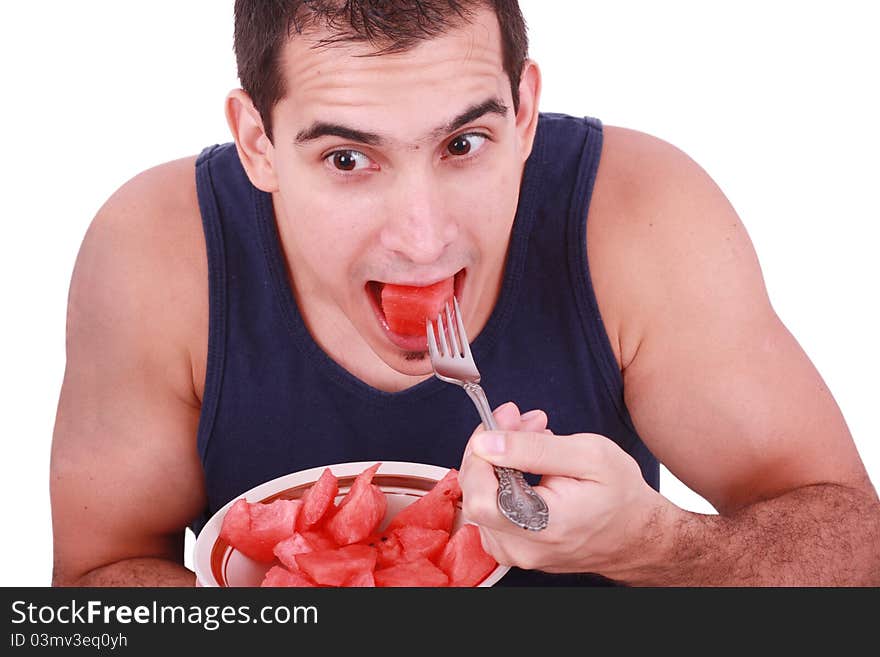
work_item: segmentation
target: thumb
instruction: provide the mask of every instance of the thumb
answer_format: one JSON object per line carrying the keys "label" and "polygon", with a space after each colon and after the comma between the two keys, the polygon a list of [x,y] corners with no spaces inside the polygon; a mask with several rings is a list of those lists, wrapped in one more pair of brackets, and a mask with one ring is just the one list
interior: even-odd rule
{"label": "thumb", "polygon": [[608,449],[613,443],[606,438],[596,434],[579,434],[561,437],[543,432],[490,431],[477,434],[472,441],[474,454],[493,464],[536,474],[569,476],[580,479],[594,479],[598,477],[608,459]]}
{"label": "thumb", "polygon": [[[512,402],[508,402],[496,408],[493,414],[496,423],[499,429],[510,431],[547,431],[548,418],[545,412],[539,409],[535,409],[521,415],[517,405]],[[475,430],[465,448],[464,457],[468,456],[472,453],[471,441],[475,435],[483,431],[484,427],[481,423]]]}

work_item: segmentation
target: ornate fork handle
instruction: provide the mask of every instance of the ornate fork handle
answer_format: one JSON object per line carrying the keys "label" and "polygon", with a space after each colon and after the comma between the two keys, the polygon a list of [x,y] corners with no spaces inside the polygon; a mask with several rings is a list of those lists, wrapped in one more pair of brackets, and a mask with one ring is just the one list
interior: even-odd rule
{"label": "ornate fork handle", "polygon": [[[495,466],[495,472],[499,482],[497,501],[498,507],[502,514],[516,525],[528,530],[537,531],[546,528],[549,518],[549,511],[545,502],[526,481],[522,472],[511,468]],[[490,430],[497,430],[498,428],[484,392],[479,384],[466,381],[462,386],[477,408],[484,426]]]}

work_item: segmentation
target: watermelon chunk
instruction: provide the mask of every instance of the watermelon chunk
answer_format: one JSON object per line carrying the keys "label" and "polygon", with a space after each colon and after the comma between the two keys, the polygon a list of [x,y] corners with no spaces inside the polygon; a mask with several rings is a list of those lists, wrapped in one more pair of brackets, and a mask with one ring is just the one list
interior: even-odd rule
{"label": "watermelon chunk", "polygon": [[448,585],[449,578],[444,572],[425,557],[413,561],[402,563],[375,571],[374,576],[376,586],[383,587],[439,587]]}
{"label": "watermelon chunk", "polygon": [[448,532],[442,529],[435,529],[413,526],[404,526],[395,530],[394,534],[402,547],[401,561],[414,561],[424,557],[434,561],[442,552],[450,537]]}
{"label": "watermelon chunk", "polygon": [[451,277],[426,287],[385,284],[381,290],[381,304],[388,326],[393,332],[403,335],[412,335],[425,336],[426,319],[435,320],[453,294],[453,278]]}
{"label": "watermelon chunk", "polygon": [[438,566],[449,576],[449,586],[462,587],[470,587],[478,585],[497,565],[495,559],[484,550],[481,543],[479,531],[476,525],[468,523],[461,526],[450,538],[437,562]]}
{"label": "watermelon chunk", "polygon": [[461,489],[458,483],[458,471],[453,468],[426,494],[402,510],[392,519],[387,528],[388,533],[400,527],[407,526],[425,527],[431,529],[441,529],[451,534],[455,513],[455,502],[461,498]]}
{"label": "watermelon chunk", "polygon": [[300,534],[295,531],[292,536],[276,544],[273,549],[273,552],[283,565],[294,571],[298,570],[298,566],[295,560],[295,555],[314,551],[312,545]]}
{"label": "watermelon chunk", "polygon": [[252,559],[267,563],[273,561],[275,557],[273,550],[275,545],[293,534],[297,517],[302,504],[300,500],[289,500],[279,499],[269,503],[249,503],[243,498],[239,498],[229,509],[223,519],[220,536],[236,549]]}
{"label": "watermelon chunk", "polygon": [[336,512],[327,522],[325,526],[326,532],[340,545],[352,544],[363,540],[372,534],[382,521],[387,507],[387,501],[383,492],[370,481],[381,464],[377,463],[359,474],[354,481],[351,488],[340,503]]}
{"label": "watermelon chunk", "polygon": [[325,468],[318,480],[303,496],[303,507],[297,521],[297,530],[302,531],[307,530],[319,522],[331,508],[338,491],[338,480],[329,468]]}
{"label": "watermelon chunk", "polygon": [[295,555],[295,559],[300,569],[319,585],[332,586],[340,586],[350,578],[365,571],[372,571],[375,567],[377,556],[376,549],[362,544],[354,544],[331,550],[321,550]]}
{"label": "watermelon chunk", "polygon": [[314,587],[317,585],[303,574],[298,572],[293,572],[281,566],[273,566],[266,574],[261,584],[261,587]]}

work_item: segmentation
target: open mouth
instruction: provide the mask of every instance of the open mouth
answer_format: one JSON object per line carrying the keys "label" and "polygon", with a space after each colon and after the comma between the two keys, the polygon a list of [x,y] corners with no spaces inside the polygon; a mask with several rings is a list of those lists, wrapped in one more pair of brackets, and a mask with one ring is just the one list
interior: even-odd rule
{"label": "open mouth", "polygon": [[[387,283],[380,281],[368,281],[365,288],[370,303],[376,317],[386,336],[392,344],[405,351],[413,353],[423,353],[427,351],[427,342],[424,330],[424,319],[420,316],[415,319],[409,330],[401,331],[392,329],[384,308],[382,291]],[[452,276],[452,289],[461,304],[466,274],[466,269],[461,269]],[[396,319],[390,323],[396,326],[400,326],[400,322]],[[413,287],[429,288],[433,285],[412,286]],[[439,281],[432,284],[438,285]]]}

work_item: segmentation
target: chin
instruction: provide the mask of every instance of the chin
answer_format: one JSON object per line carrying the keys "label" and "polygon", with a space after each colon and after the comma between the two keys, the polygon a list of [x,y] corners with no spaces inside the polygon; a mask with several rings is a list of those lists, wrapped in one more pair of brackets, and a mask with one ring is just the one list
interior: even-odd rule
{"label": "chin", "polygon": [[429,356],[426,351],[396,351],[391,354],[383,356],[382,359],[392,368],[399,373],[411,376],[421,376],[432,374],[433,370]]}
{"label": "chin", "polygon": [[373,347],[375,353],[383,363],[399,374],[415,377],[423,377],[434,373],[434,369],[431,365],[431,358],[426,351],[418,351],[402,349],[393,345],[384,344],[377,349],[378,344]]}

